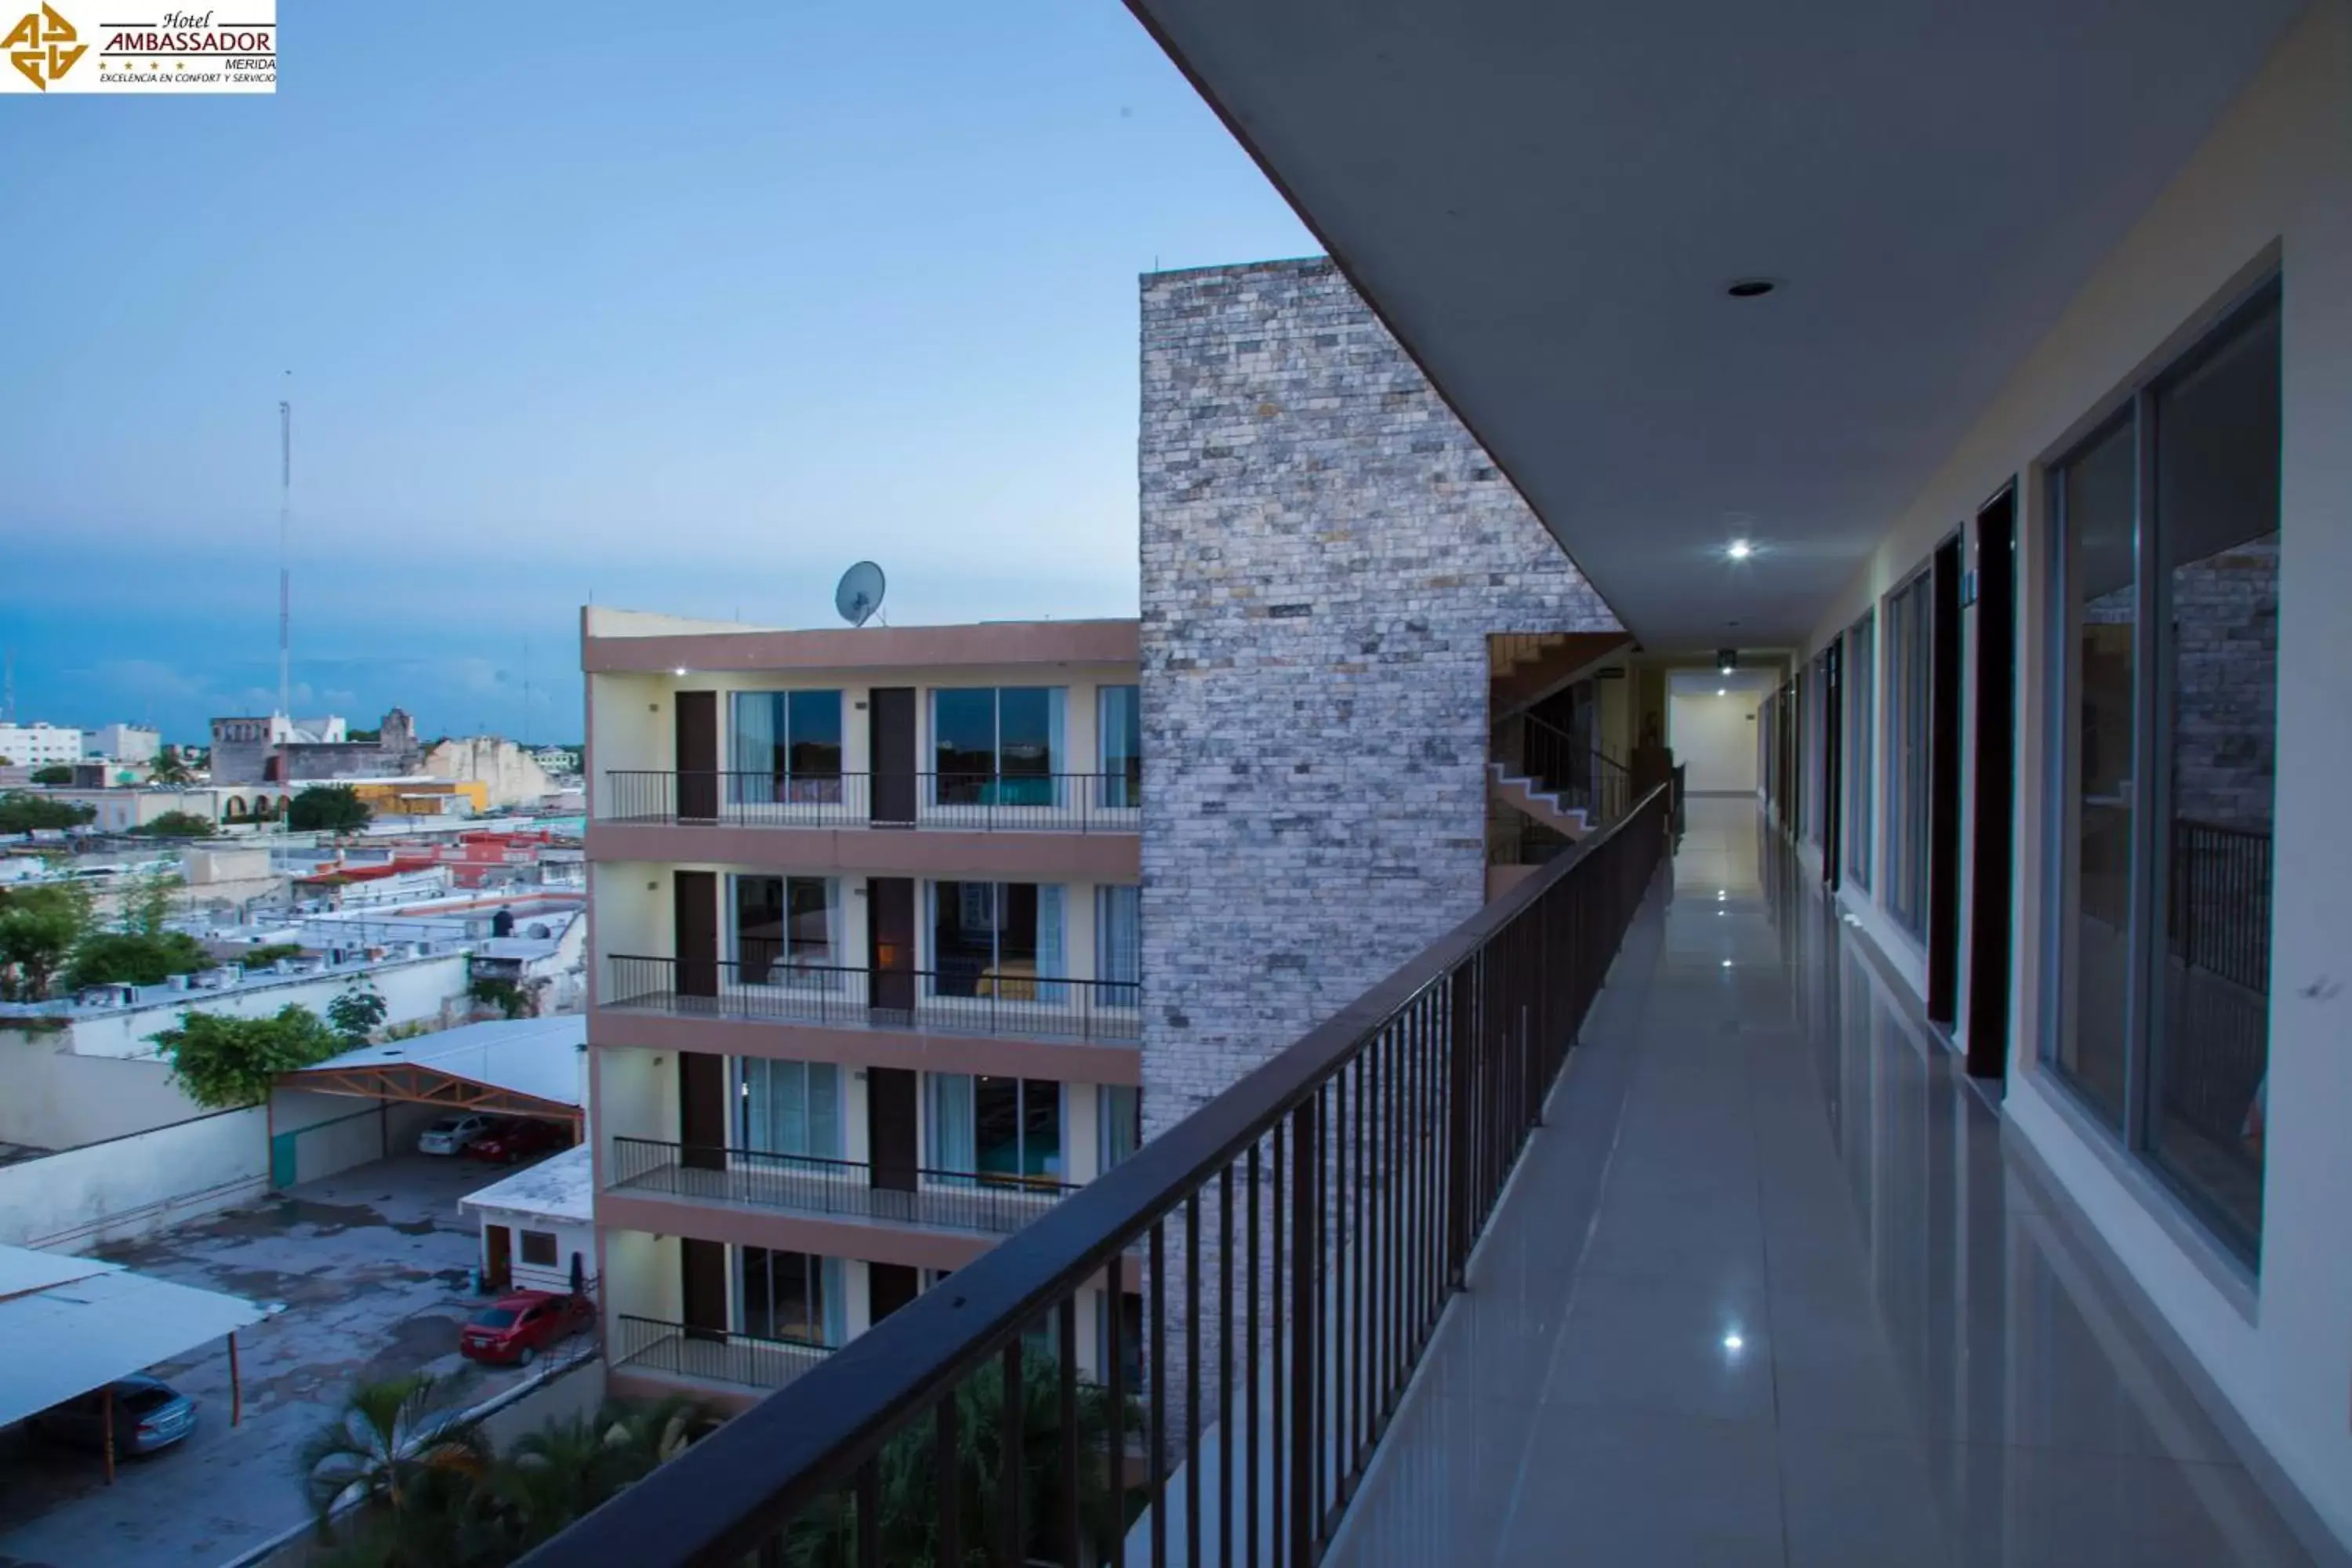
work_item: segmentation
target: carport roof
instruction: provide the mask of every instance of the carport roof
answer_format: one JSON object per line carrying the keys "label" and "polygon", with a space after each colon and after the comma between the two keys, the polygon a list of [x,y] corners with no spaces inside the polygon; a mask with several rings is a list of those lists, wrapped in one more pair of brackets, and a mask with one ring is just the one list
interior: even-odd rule
{"label": "carport roof", "polygon": [[0,1425],[10,1424],[264,1319],[263,1309],[241,1298],[173,1283],[95,1259],[0,1246],[0,1341],[9,1351],[0,1361]]}
{"label": "carport roof", "polygon": [[582,1015],[484,1022],[408,1039],[364,1047],[278,1078],[278,1087],[446,1105],[459,1109],[576,1118],[582,1110],[581,1053],[585,1049],[586,1020]]}

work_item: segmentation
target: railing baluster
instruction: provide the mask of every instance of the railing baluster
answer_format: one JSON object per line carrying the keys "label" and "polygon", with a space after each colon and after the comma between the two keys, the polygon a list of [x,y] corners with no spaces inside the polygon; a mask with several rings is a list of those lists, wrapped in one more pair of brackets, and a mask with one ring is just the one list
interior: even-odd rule
{"label": "railing baluster", "polygon": [[999,1419],[997,1478],[999,1529],[995,1557],[998,1568],[1021,1568],[1027,1554],[1022,1503],[1026,1429],[1024,1338],[1016,1334],[1001,1352],[1002,1400]]}
{"label": "railing baluster", "polygon": [[1165,1277],[1165,1221],[1153,1221],[1150,1235],[1150,1338],[1147,1347],[1147,1371],[1150,1396],[1149,1459],[1152,1568],[1165,1568],[1168,1544],[1166,1497],[1166,1428],[1167,1337]]}
{"label": "railing baluster", "polygon": [[1075,1291],[1062,1298],[1057,1319],[1059,1340],[1058,1411],[1063,1563],[1075,1568],[1086,1559],[1081,1503],[1082,1485],[1080,1465],[1078,1393],[1079,1372],[1077,1301]]}
{"label": "railing baluster", "polygon": [[950,1386],[934,1408],[934,1495],[939,1500],[935,1526],[941,1568],[961,1568],[962,1558],[961,1533],[962,1512],[962,1470],[958,1426],[958,1390]]}
{"label": "railing baluster", "polygon": [[1201,1438],[1203,1420],[1200,1331],[1202,1258],[1199,1194],[1196,1190],[1184,1203],[1185,1252],[1185,1350],[1187,1385],[1185,1436],[1185,1560],[1188,1565],[1202,1563]]}

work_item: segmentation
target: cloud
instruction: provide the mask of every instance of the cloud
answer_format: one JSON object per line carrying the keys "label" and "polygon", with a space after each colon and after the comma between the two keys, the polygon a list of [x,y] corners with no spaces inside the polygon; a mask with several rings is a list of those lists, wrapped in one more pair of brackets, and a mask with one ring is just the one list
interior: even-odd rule
{"label": "cloud", "polygon": [[159,700],[174,700],[201,697],[210,689],[209,682],[162,661],[142,658],[125,658],[102,661],[89,672],[100,683],[132,696]]}

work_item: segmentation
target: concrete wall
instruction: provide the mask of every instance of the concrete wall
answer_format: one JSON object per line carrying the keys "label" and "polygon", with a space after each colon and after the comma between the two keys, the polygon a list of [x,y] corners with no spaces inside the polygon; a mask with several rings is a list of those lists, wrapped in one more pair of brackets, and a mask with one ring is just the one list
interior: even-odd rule
{"label": "concrete wall", "polygon": [[258,1107],[217,1113],[0,1168],[0,1243],[80,1254],[106,1241],[128,1240],[250,1200],[268,1190],[267,1111]]}
{"label": "concrete wall", "polygon": [[446,740],[431,748],[424,757],[423,771],[439,780],[478,783],[484,787],[488,805],[492,807],[535,805],[553,789],[552,782],[532,755],[512,741],[491,735]]}
{"label": "concrete wall", "polygon": [[1484,897],[1488,634],[1615,629],[1608,609],[1334,267],[1318,259],[1150,275],[1142,282],[1141,567],[1144,835],[1145,1115],[1153,1132],[1167,1127],[1481,906]]}
{"label": "concrete wall", "polygon": [[79,1055],[71,1050],[69,1033],[0,1029],[0,1142],[51,1150],[70,1149],[203,1116],[206,1111],[172,1082],[169,1065],[162,1060]]}
{"label": "concrete wall", "polygon": [[[2352,727],[2343,717],[2343,672],[2352,666],[2352,4],[2317,0],[2253,83],[2020,367],[1815,628],[1809,655],[1927,560],[1938,539],[2011,476],[2021,476],[2019,795],[2011,925],[2017,933],[2006,1116],[2014,1135],[2028,1139],[2245,1422],[2339,1536],[2352,1542],[2352,1256],[2342,1208],[2351,1188],[2352,996],[2343,953],[2342,888],[2352,883],[2352,841],[2340,809],[2344,780],[2352,776]],[[2058,454],[2144,370],[2189,343],[2273,259],[2284,270],[2280,541],[2277,575],[2275,843],[2263,1256],[2256,1277],[2222,1252],[2141,1165],[2079,1114],[2038,1061],[2049,988],[2045,840],[2052,806],[2044,649],[2050,523],[2039,465]],[[1922,964],[1873,897],[1848,887],[1847,905],[1916,988]]]}
{"label": "concrete wall", "polygon": [[84,1056],[152,1058],[157,1051],[151,1037],[175,1026],[182,1012],[193,1009],[218,1016],[250,1017],[268,1016],[295,1004],[320,1014],[362,973],[387,1000],[386,1025],[425,1020],[444,1024],[455,1018],[450,1007],[463,1005],[467,984],[467,959],[459,953],[384,963],[363,972],[352,970],[269,983],[247,982],[228,991],[189,991],[172,1002],[74,1017],[67,1035],[72,1051]]}
{"label": "concrete wall", "polygon": [[1727,696],[1717,696],[1713,687],[1703,690],[1672,693],[1668,700],[1668,742],[1677,763],[1686,769],[1687,788],[1696,793],[1752,793],[1757,785],[1756,693],[1732,687]]}

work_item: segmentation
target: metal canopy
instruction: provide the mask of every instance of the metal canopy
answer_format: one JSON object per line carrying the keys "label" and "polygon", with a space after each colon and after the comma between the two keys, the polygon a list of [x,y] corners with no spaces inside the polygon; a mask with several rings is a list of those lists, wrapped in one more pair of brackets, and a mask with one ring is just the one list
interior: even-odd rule
{"label": "metal canopy", "polygon": [[442,1106],[449,1109],[567,1120],[577,1129],[583,1117],[581,1053],[585,1049],[585,1017],[576,1016],[485,1022],[402,1041],[365,1047],[277,1079],[279,1088]]}
{"label": "metal canopy", "polygon": [[24,1248],[0,1247],[0,1426],[21,1419],[264,1320],[263,1309],[244,1299],[165,1281],[96,1259],[61,1257]]}

